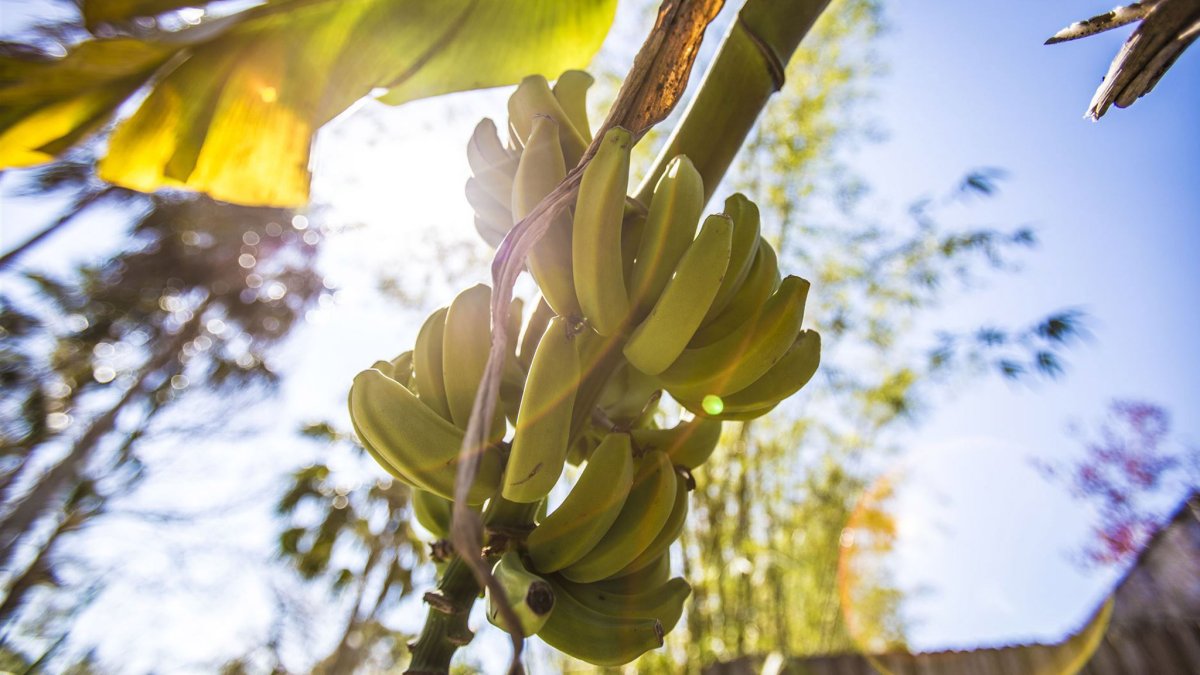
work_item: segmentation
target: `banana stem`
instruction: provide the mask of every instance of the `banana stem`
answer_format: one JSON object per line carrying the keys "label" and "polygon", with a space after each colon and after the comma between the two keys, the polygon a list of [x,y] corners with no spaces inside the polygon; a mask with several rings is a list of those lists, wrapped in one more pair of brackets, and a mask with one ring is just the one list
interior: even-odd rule
{"label": "banana stem", "polygon": [[648,204],[655,185],[672,158],[683,153],[691,160],[703,178],[706,202],[711,198],[770,97],[783,86],[786,65],[800,42],[829,3],[829,0],[748,0],[732,24],[697,93],[635,194],[639,202]]}

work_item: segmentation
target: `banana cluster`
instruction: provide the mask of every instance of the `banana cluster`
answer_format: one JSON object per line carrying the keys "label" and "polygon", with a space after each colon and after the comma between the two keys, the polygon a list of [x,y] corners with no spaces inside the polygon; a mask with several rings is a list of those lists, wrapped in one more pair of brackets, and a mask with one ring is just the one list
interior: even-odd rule
{"label": "banana cluster", "polygon": [[[758,208],[742,194],[729,196],[722,212],[702,218],[706,195],[700,174],[685,156],[675,157],[659,181],[647,206],[627,199],[632,135],[622,128],[608,130],[585,169],[574,208],[562,213],[530,253],[527,265],[543,296],[527,317],[519,300],[512,310],[500,400],[485,447],[476,448],[481,466],[467,499],[471,507],[493,500],[537,506],[532,530],[502,540],[493,572],[520,625],[506,625],[490,596],[487,618],[506,631],[536,636],[565,653],[597,665],[621,665],[658,646],[679,620],[691,588],[685,579],[671,576],[670,547],[684,529],[694,471],[714,453],[725,421],[762,416],[807,383],[819,364],[820,336],[801,327],[809,282],[780,274],[776,253],[760,233]],[[424,528],[441,538],[448,536],[459,450],[491,343],[490,288],[477,284],[428,316],[411,351],[359,373],[350,391],[350,417],[365,448],[391,474],[414,487],[413,514]],[[488,119],[477,127],[467,148],[473,175],[466,188],[480,234],[494,246],[555,187],[592,142],[584,106],[590,75],[572,70],[551,86],[541,77],[526,78],[510,99],[507,145]],[[658,428],[658,403],[664,391],[693,414],[673,426]],[[575,476],[555,509],[547,510],[548,498],[567,472]]]}

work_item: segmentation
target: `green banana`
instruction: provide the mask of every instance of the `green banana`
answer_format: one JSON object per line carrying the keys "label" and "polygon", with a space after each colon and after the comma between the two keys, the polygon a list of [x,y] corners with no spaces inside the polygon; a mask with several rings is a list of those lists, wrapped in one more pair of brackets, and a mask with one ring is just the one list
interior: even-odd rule
{"label": "green banana", "polygon": [[596,404],[612,422],[623,427],[628,427],[646,412],[649,405],[659,391],[657,379],[645,374],[625,361],[621,361],[617,366],[602,390]]}
{"label": "green banana", "polygon": [[724,396],[744,388],[759,378],[785,354],[800,333],[809,282],[799,277],[789,275],[763,307],[758,316],[724,338],[705,347],[685,350],[672,366],[660,375],[672,397],[682,402],[698,402],[709,396]]}
{"label": "green banana", "polygon": [[[453,499],[459,451],[464,435],[462,430],[443,418],[419,400],[410,390],[377,370],[367,369],[355,377],[349,396],[350,415],[355,428],[367,449],[387,461],[383,467],[393,466],[398,477],[414,486],[434,493],[446,499]],[[499,454],[491,446],[477,449],[482,455],[476,480],[468,493],[468,504],[477,505],[493,495],[499,486],[502,468]]]}
{"label": "green banana", "polygon": [[[558,138],[557,123],[551,118],[539,115],[533,119],[531,130],[512,185],[512,217],[514,224],[528,215],[566,176],[566,168]],[[555,217],[542,237],[529,252],[528,263],[529,269],[547,301],[557,314],[567,316],[579,316],[580,310],[575,292],[572,267],[571,219],[565,210]]]}
{"label": "green banana", "polygon": [[609,434],[592,452],[579,478],[562,503],[545,517],[526,539],[526,545],[535,570],[548,573],[556,571],[576,562],[591,550],[603,537],[622,511],[633,483],[634,463],[628,434]]}
{"label": "green banana", "polygon": [[583,314],[598,334],[608,336],[619,330],[629,313],[629,301],[625,288],[621,247],[621,234],[629,170],[630,152],[633,142],[630,132],[619,127],[614,127],[605,134],[596,153],[583,172],[574,216],[572,249],[575,289]]}
{"label": "green banana", "polygon": [[543,296],[535,308],[527,324],[521,339],[518,361],[527,371],[530,366],[538,344],[548,325],[550,320],[555,314]]}
{"label": "green banana", "polygon": [[592,139],[587,110],[587,91],[594,83],[594,78],[585,71],[577,70],[568,70],[561,74],[552,88],[552,92],[561,107],[574,128],[588,145]]}
{"label": "green banana", "polygon": [[676,472],[677,487],[671,513],[659,533],[646,549],[627,565],[615,574],[617,578],[638,572],[656,561],[671,545],[680,535],[684,527],[688,512],[688,486],[687,479],[681,474]]}
{"label": "green banana", "polygon": [[578,561],[562,570],[562,575],[573,581],[584,583],[605,579],[620,571],[647,549],[659,533],[670,516],[678,484],[675,472],[666,454],[660,451],[651,451],[640,460],[630,493],[618,517],[601,540]]}
{"label": "green banana", "polygon": [[656,375],[667,369],[685,349],[695,333],[723,282],[730,259],[734,223],[726,216],[714,215],[707,218],[698,236],[687,249],[648,316],[631,334],[623,349],[624,355],[635,367],[647,374]]}
{"label": "green banana", "polygon": [[406,386],[410,385],[413,374],[413,366],[414,352],[410,350],[402,353],[390,361],[391,367],[391,372],[383,371],[391,377]]}
{"label": "green banana", "polygon": [[683,577],[674,577],[663,584],[646,589],[642,588],[631,594],[613,593],[596,584],[577,584],[564,579],[554,579],[555,587],[586,607],[604,615],[658,619],[661,623],[665,633],[670,633],[681,618],[685,601],[690,596],[692,588]]}
{"label": "green banana", "polygon": [[[478,284],[458,293],[447,310],[443,339],[443,379],[451,421],[461,429],[466,429],[473,406],[477,389],[485,371],[491,342],[490,316],[491,289],[483,284]],[[496,442],[503,438],[506,428],[502,406],[497,404],[493,417],[489,442]]]}
{"label": "green banana", "polygon": [[731,218],[734,224],[733,239],[728,269],[719,289],[705,316],[705,321],[716,318],[728,305],[747,277],[756,257],[760,241],[760,219],[758,207],[741,193],[735,193],[726,199],[724,214]]}
{"label": "green banana", "polygon": [[469,203],[477,216],[490,223],[510,223],[509,230],[513,219],[510,209],[485,190],[476,178],[469,178],[465,185],[464,193]]}
{"label": "green banana", "polygon": [[371,367],[382,372],[389,377],[393,377],[394,373],[394,366],[390,361],[378,360],[373,363]]}
{"label": "green banana", "polygon": [[499,138],[497,127],[491,119],[486,118],[477,123],[467,147],[467,159],[472,172],[477,176],[494,167],[504,167],[511,164],[512,170],[508,171],[510,177],[515,169],[514,156],[505,148]]}
{"label": "green banana", "polygon": [[673,158],[656,185],[649,207],[644,233],[637,248],[629,290],[630,302],[637,317],[642,317],[653,307],[685,252],[692,243],[704,206],[704,188],[701,176],[688,157],[681,155]]}
{"label": "green banana", "polygon": [[645,652],[662,646],[664,632],[662,623],[658,619],[606,615],[589,608],[549,579],[555,594],[555,606],[545,624],[536,634],[547,644],[568,655],[598,666],[618,666],[630,662]]}
{"label": "green banana", "polygon": [[425,490],[414,488],[411,493],[412,506],[415,517],[418,523],[438,539],[448,539],[452,520],[453,502]]}
{"label": "green banana", "polygon": [[803,330],[787,353],[765,374],[747,387],[723,397],[723,412],[732,414],[745,413],[772,407],[801,389],[814,375],[819,365],[821,344],[819,334],[812,330]]}
{"label": "green banana", "polygon": [[690,470],[702,465],[711,455],[719,442],[722,425],[720,421],[697,416],[688,422],[682,422],[671,428],[665,429],[635,429],[631,431],[633,443],[639,449],[657,448],[667,453],[673,464]]}
{"label": "green banana", "polygon": [[414,374],[418,396],[424,403],[445,419],[450,420],[451,416],[443,376],[443,342],[447,311],[444,307],[436,310],[427,318],[418,333],[413,354]]}
{"label": "green banana", "polygon": [[476,231],[479,235],[490,248],[498,249],[511,227],[507,219],[503,221],[493,221],[485,219],[476,214],[474,218],[474,224]]}
{"label": "green banana", "polygon": [[540,341],[533,359],[517,419],[510,453],[503,480],[502,493],[505,499],[523,504],[545,498],[559,479],[566,458],[575,394],[580,381],[580,361],[568,320],[563,317],[554,317]]}
{"label": "green banana", "polygon": [[634,572],[602,580],[594,583],[597,588],[609,592],[619,594],[633,594],[647,588],[654,588],[666,583],[671,575],[671,563],[670,550],[669,548],[656,559],[641,569]]}
{"label": "green banana", "polygon": [[697,348],[706,346],[726,336],[749,320],[760,311],[765,303],[781,282],[776,255],[772,247],[760,238],[753,263],[746,279],[738,289],[723,312],[710,321],[706,319],[689,344],[689,348]]}
{"label": "green banana", "polygon": [[574,168],[589,144],[571,122],[569,117],[553,94],[546,79],[538,74],[523,79],[509,99],[508,105],[510,132],[517,137],[523,145],[527,144],[531,132],[534,117],[539,115],[548,116],[558,123],[559,139],[567,166]]}
{"label": "green banana", "polygon": [[[516,551],[511,550],[504,553],[491,572],[504,591],[505,598],[519,620],[519,635],[523,637],[533,635],[542,629],[557,603],[556,593],[548,582],[527,570]],[[507,632],[514,633],[512,627],[506,624],[490,587],[487,592],[488,601],[487,616],[489,622]]]}

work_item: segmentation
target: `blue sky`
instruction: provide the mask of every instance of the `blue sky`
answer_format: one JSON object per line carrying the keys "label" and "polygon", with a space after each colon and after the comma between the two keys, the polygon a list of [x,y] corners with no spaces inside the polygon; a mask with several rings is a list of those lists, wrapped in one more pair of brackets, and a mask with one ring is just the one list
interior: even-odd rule
{"label": "blue sky", "polygon": [[[1079,307],[1088,313],[1092,340],[1070,351],[1064,380],[1033,385],[979,379],[942,390],[901,440],[912,451],[895,461],[914,477],[900,506],[907,521],[898,549],[897,572],[903,585],[924,591],[911,603],[915,646],[934,648],[1052,637],[1084,618],[1113,576],[1083,573],[1068,558],[1085,531],[1088,512],[1030,470],[1029,458],[1070,459],[1080,448],[1065,430],[1071,421],[1096,421],[1116,396],[1151,400],[1171,410],[1179,437],[1200,440],[1200,360],[1195,343],[1200,321],[1193,296],[1200,290],[1200,126],[1200,47],[1186,53],[1149,96],[1092,124],[1081,117],[1096,86],[1129,29],[1048,48],[1041,42],[1067,23],[1110,8],[1099,2],[952,3],[910,0],[888,6],[891,29],[878,45],[890,73],[879,81],[872,114],[889,134],[885,142],[858,147],[842,158],[872,186],[871,208],[899,209],[915,196],[953,185],[967,169],[994,165],[1010,173],[998,198],[973,203],[963,219],[1002,226],[1033,225],[1041,242],[1017,274],[994,277],[983,287],[954,295],[920,330],[1026,324],[1057,308]],[[215,493],[236,499],[256,487],[195,480],[203,462],[217,459],[268,486],[273,478],[320,452],[291,440],[298,422],[343,414],[345,389],[354,372],[411,344],[421,315],[398,310],[375,295],[377,271],[405,266],[409,272],[428,261],[430,232],[468,242],[474,237],[461,189],[468,172],[462,147],[480,116],[503,116],[507,89],[425,100],[396,110],[369,106],[333,123],[318,140],[313,191],[333,225],[348,227],[328,240],[323,263],[342,289],[336,304],[318,311],[278,360],[291,371],[272,430],[250,443],[202,442],[196,459],[178,458],[156,464],[156,488],[136,498],[149,505],[190,493],[197,504]],[[86,615],[80,629],[115,654],[146,626],[112,627],[111,611],[161,618],[166,624],[200,626],[218,644],[235,650],[240,641],[221,621],[231,592],[248,608],[234,625],[255,626],[269,600],[253,579],[215,596],[182,588],[169,603],[130,596],[137,587],[116,585],[112,600]],[[99,216],[90,223],[92,238],[62,236],[27,261],[33,266],[97,255],[96,239],[116,242],[118,218]],[[261,550],[272,528],[265,508],[215,525],[230,549]],[[52,209],[5,196],[0,202],[0,238],[7,249]],[[627,1],[605,52],[607,59],[628,58],[647,25]],[[202,657],[189,630],[158,629],[152,662]],[[139,525],[124,523],[105,531],[122,535],[106,550],[115,564],[136,547]],[[30,3],[4,3],[0,11],[6,33]],[[172,533],[162,546],[183,546],[210,533]],[[202,576],[220,578],[237,567],[215,559]],[[434,287],[429,305],[448,303],[456,289]]]}

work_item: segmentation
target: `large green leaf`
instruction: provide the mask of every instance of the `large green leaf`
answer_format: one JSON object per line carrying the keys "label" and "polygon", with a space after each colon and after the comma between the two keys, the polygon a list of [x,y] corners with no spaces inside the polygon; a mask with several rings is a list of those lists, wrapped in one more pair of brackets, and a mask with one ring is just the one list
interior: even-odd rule
{"label": "large green leaf", "polygon": [[[113,111],[144,83],[151,82],[150,92],[135,113],[116,127],[99,167],[101,177],[115,184],[144,191],[170,186],[198,190],[222,200],[251,205],[298,206],[308,201],[309,153],[314,131],[364,96],[382,89],[384,101],[394,104],[455,91],[514,83],[533,72],[553,77],[564,69],[585,67],[612,23],[616,0],[277,0],[192,29],[140,39],[121,38],[84,42],[59,61],[38,62],[0,57],[0,168],[46,161],[112,117]],[[59,85],[41,84],[53,72]],[[133,51],[136,58],[118,58],[121,50]]]}

